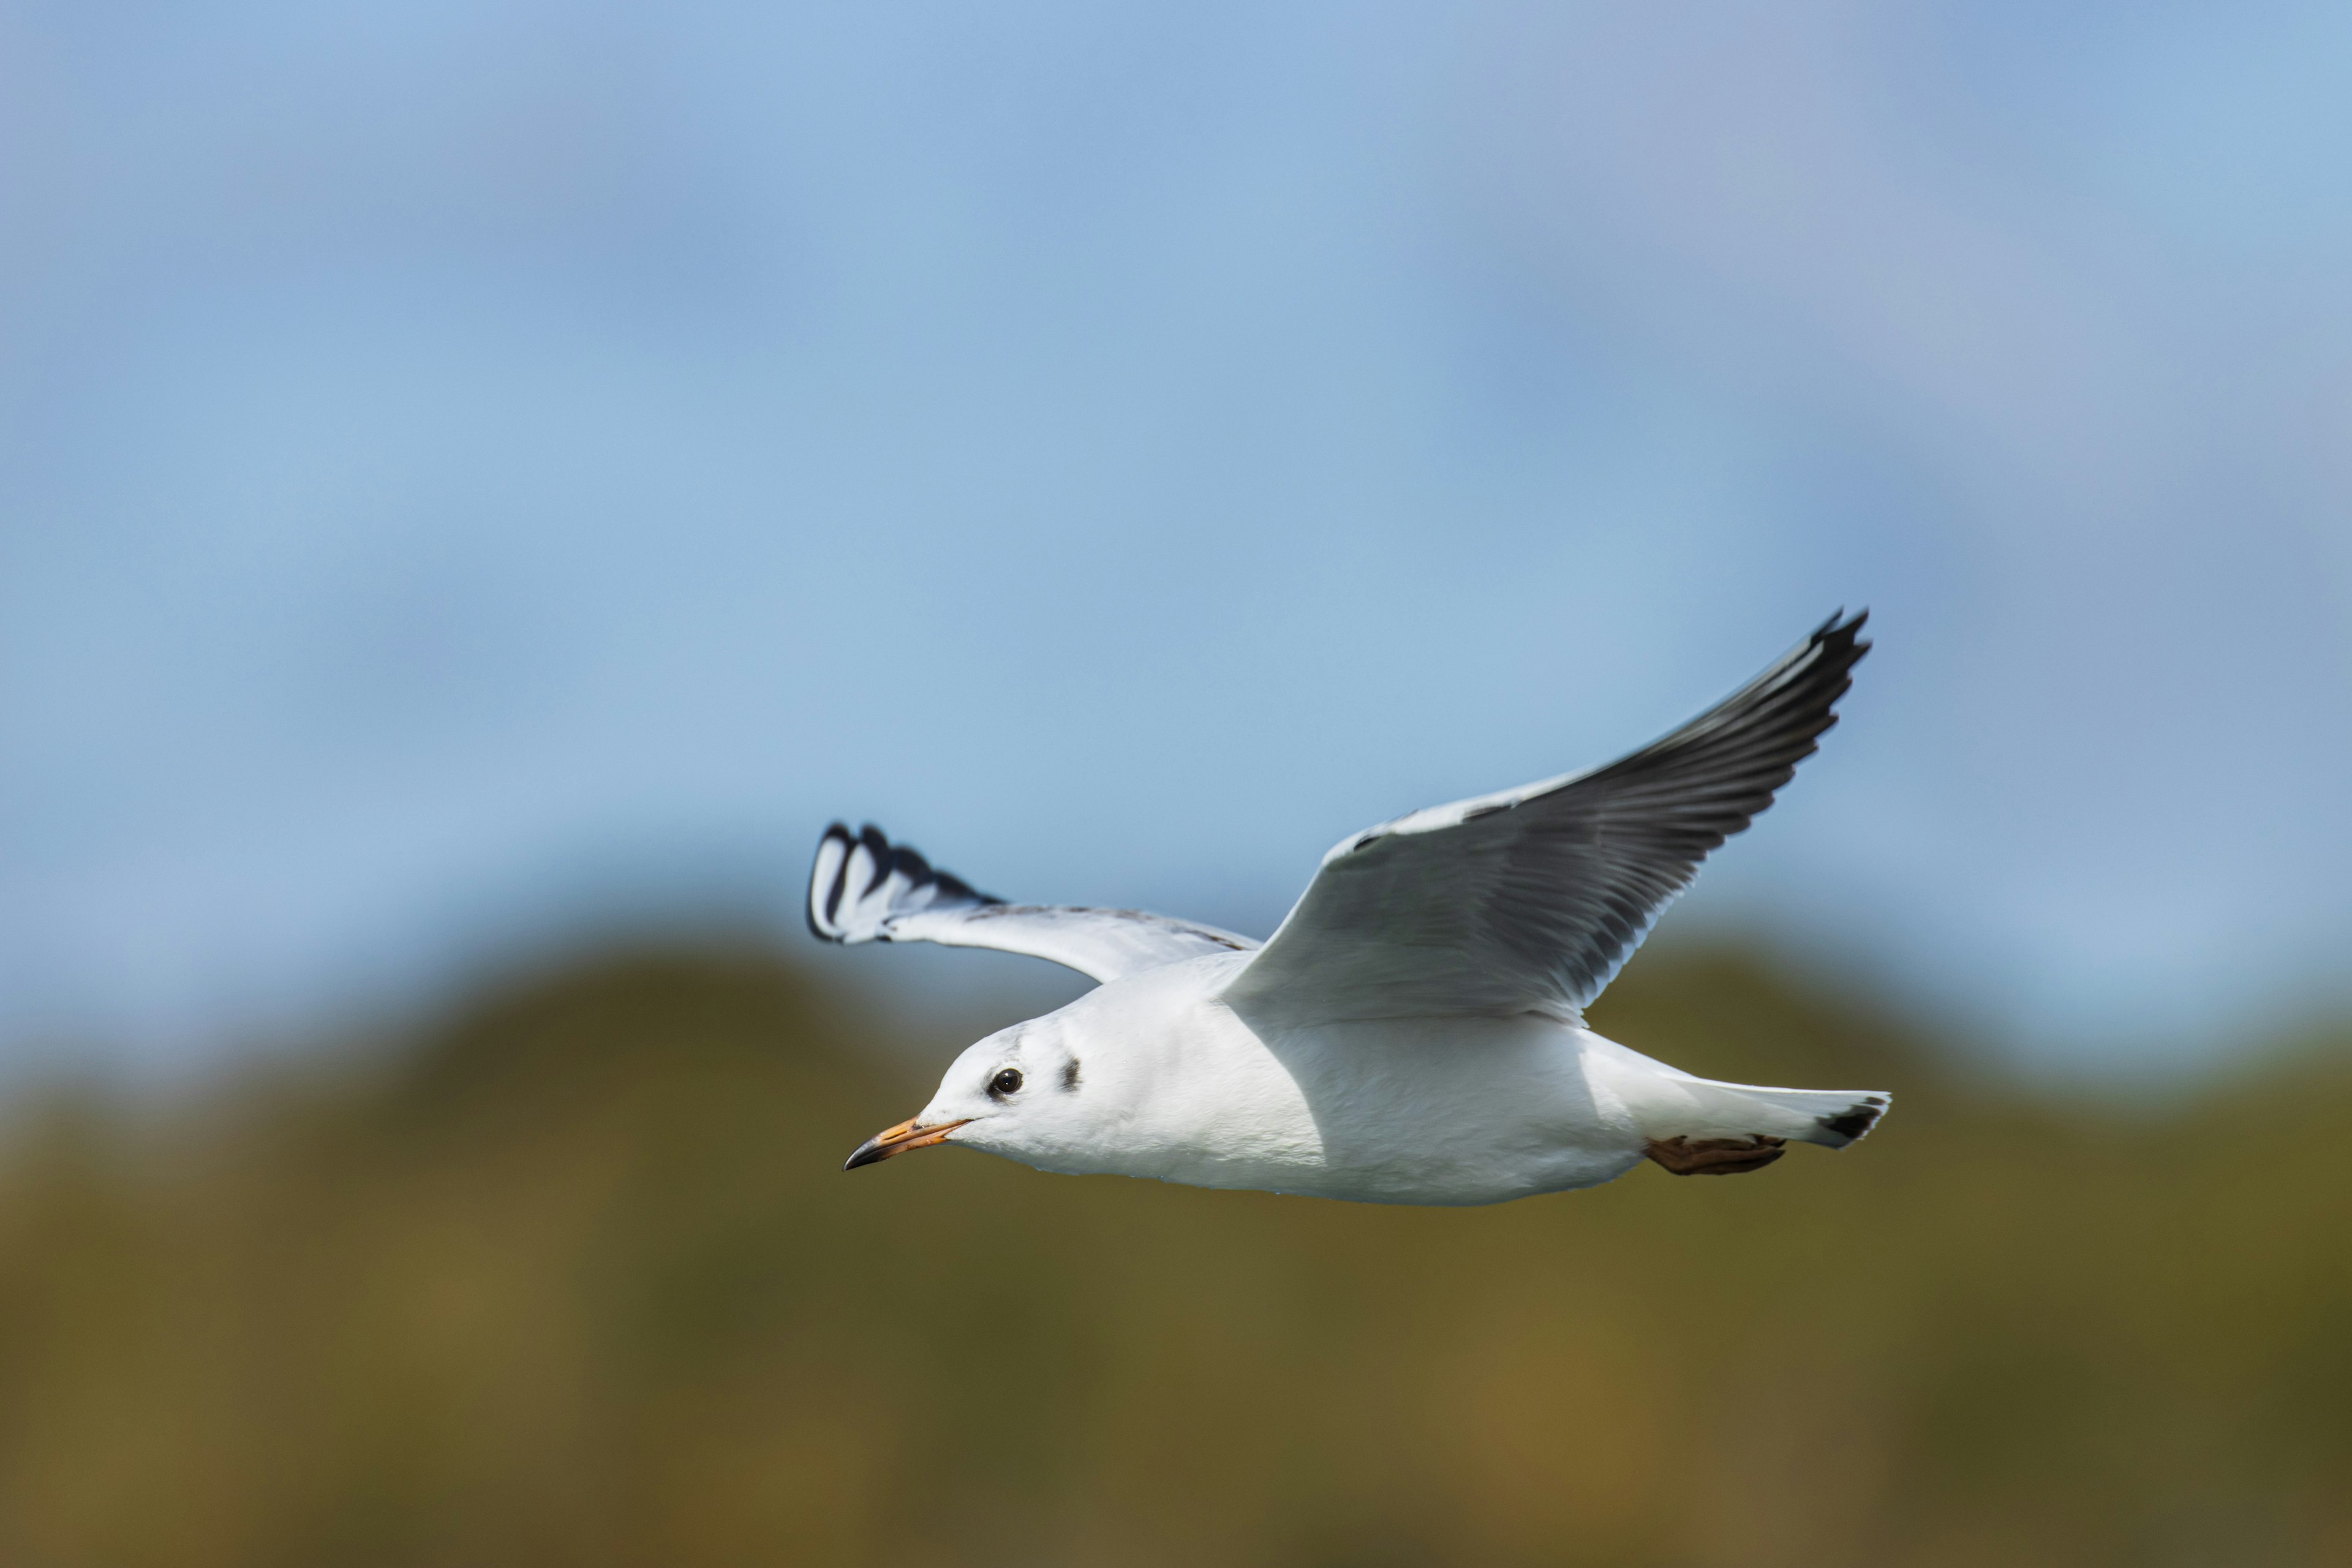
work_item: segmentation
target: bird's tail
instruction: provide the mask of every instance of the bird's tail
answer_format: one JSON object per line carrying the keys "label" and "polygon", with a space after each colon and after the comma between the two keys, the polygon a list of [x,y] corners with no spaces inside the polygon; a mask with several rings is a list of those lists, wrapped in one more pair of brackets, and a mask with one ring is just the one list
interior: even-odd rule
{"label": "bird's tail", "polygon": [[1848,1146],[1866,1135],[1888,1108],[1892,1097],[1885,1091],[1809,1090],[1732,1084],[1694,1079],[1682,1087],[1694,1091],[1710,1120],[1719,1117],[1739,1122],[1746,1132],[1837,1149]]}
{"label": "bird's tail", "polygon": [[1759,1170],[1779,1159],[1788,1142],[1804,1142],[1841,1149],[1864,1137],[1886,1109],[1892,1097],[1883,1092],[1809,1090],[1733,1084],[1676,1075],[1664,1083],[1654,1083],[1638,1111],[1648,1158],[1677,1174],[1727,1174]]}
{"label": "bird's tail", "polygon": [[1698,1079],[1588,1032],[1585,1037],[1585,1069],[1596,1085],[1613,1095],[1629,1113],[1651,1159],[1678,1173],[1727,1173],[1759,1169],[1778,1158],[1789,1142],[1805,1142],[1838,1150],[1858,1141],[1871,1130],[1891,1103],[1885,1091],[1815,1090],[1748,1085]]}
{"label": "bird's tail", "polygon": [[1882,1089],[1751,1089],[1744,1084],[1724,1084],[1724,1089],[1738,1089],[1738,1092],[1801,1122],[1803,1130],[1774,1134],[1778,1138],[1793,1138],[1799,1142],[1816,1142],[1826,1150],[1840,1150],[1868,1136],[1895,1098]]}

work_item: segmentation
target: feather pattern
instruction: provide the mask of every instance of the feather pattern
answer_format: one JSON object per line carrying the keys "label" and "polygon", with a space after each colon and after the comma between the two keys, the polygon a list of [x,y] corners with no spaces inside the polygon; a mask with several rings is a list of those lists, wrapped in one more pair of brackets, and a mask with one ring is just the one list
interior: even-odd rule
{"label": "feather pattern", "polygon": [[1131,910],[1012,904],[979,891],[951,873],[935,869],[916,849],[893,843],[871,824],[856,833],[837,822],[824,831],[813,866],[806,913],[810,929],[819,938],[837,943],[926,941],[945,945],[988,948],[1050,960],[1104,982],[1207,953],[1245,952],[1257,946],[1252,940],[1206,926]]}
{"label": "feather pattern", "polygon": [[1859,637],[1867,615],[1832,616],[1801,644],[1719,705],[1661,739],[1604,767],[1413,813],[1349,837],[1333,849],[1282,926],[1224,993],[1229,1003],[1304,1022],[1426,1016],[1547,1013],[1572,1022],[1616,973],[1671,900],[1689,885],[1706,855],[1761,813],[1836,719],[1833,710],[1869,645]]}

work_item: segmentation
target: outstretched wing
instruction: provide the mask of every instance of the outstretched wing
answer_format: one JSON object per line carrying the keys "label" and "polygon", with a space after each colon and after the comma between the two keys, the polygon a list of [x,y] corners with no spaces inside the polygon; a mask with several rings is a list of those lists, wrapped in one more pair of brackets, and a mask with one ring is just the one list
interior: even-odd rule
{"label": "outstretched wing", "polygon": [[1690,883],[1705,856],[1765,809],[1826,730],[1868,644],[1858,637],[1867,614],[1833,617],[1748,686],[1679,730],[1606,767],[1415,813],[1353,837],[1335,847],[1280,929],[1224,994],[1230,1003],[1297,1021],[1544,1012],[1572,1019],[1610,982],[1669,901]]}
{"label": "outstretched wing", "polygon": [[947,945],[988,948],[1042,958],[1076,969],[1100,982],[1211,952],[1247,951],[1259,945],[1248,939],[1212,928],[1135,910],[1011,904],[978,891],[951,873],[936,870],[912,847],[892,844],[871,824],[856,834],[835,822],[820,839],[813,868],[807,912],[810,930],[821,939],[839,943],[926,941]]}

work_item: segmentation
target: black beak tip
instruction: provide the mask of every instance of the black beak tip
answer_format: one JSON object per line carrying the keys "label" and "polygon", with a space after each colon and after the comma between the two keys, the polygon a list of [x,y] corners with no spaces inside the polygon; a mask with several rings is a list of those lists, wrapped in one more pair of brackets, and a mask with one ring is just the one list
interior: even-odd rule
{"label": "black beak tip", "polygon": [[845,1162],[842,1169],[845,1172],[880,1162],[887,1157],[887,1151],[876,1139],[869,1139],[856,1149]]}

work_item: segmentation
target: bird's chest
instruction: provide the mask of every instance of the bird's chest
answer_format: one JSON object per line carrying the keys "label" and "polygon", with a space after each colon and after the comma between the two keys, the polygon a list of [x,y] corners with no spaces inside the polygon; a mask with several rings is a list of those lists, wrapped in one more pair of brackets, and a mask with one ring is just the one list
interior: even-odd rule
{"label": "bird's chest", "polygon": [[1606,1179],[1622,1169],[1611,1107],[1597,1104],[1579,1068],[1579,1053],[1549,1024],[1455,1024],[1440,1038],[1428,1023],[1353,1024],[1308,1032],[1258,1031],[1211,1016],[1162,1044],[1123,1167],[1130,1173],[1211,1186],[1252,1187],[1370,1201],[1476,1204]]}
{"label": "bird's chest", "polygon": [[1153,1167],[1145,1173],[1213,1185],[1270,1185],[1269,1174],[1317,1168],[1323,1163],[1324,1141],[1313,1109],[1299,1081],[1254,1035],[1213,1015],[1165,1042],[1152,1055],[1151,1081],[1139,1100],[1131,1132],[1135,1157]]}

